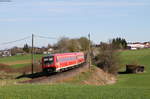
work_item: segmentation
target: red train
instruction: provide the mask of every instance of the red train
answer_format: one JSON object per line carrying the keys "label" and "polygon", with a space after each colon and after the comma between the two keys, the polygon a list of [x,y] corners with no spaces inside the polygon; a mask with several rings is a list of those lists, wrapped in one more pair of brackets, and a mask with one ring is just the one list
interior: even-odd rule
{"label": "red train", "polygon": [[54,54],[47,56],[43,57],[42,60],[42,68],[44,72],[46,72],[50,73],[62,71],[72,67],[78,66],[80,64],[84,63],[85,61],[84,53],[80,52],[76,52],[74,53],[68,53],[58,54]]}

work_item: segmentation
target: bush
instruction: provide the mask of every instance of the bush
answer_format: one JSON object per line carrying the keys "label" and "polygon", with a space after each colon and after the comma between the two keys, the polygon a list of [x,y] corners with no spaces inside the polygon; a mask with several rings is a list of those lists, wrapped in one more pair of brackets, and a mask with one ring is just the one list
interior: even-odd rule
{"label": "bush", "polygon": [[110,44],[102,43],[99,49],[98,48],[99,54],[97,54],[97,57],[96,55],[94,62],[95,60],[96,65],[102,69],[106,72],[113,74],[117,74],[119,69],[118,61],[118,57],[115,51],[112,46],[112,44]]}

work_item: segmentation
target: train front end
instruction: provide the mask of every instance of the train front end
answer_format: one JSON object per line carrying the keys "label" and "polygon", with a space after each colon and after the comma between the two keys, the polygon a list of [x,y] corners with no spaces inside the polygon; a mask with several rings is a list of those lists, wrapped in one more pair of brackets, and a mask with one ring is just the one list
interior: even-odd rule
{"label": "train front end", "polygon": [[43,72],[52,73],[56,71],[55,61],[55,57],[52,55],[48,56],[46,56],[42,58],[42,66]]}

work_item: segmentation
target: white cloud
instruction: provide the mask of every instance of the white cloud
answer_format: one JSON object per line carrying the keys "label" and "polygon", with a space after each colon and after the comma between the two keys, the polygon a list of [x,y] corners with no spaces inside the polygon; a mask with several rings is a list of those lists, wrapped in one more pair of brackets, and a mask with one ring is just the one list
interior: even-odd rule
{"label": "white cloud", "polygon": [[[95,2],[85,2],[79,1],[81,2],[77,1],[79,2],[69,1],[70,2],[66,1],[54,1],[56,2],[52,1],[54,2],[50,1],[43,1],[35,3],[35,5],[42,8],[42,7],[48,9],[47,11],[53,13],[61,13],[80,12],[83,10],[91,9],[89,8],[92,7],[107,7],[105,8],[110,7],[131,7],[144,6],[148,6],[150,5],[149,3],[141,2],[114,2],[116,1],[112,2],[103,2],[105,1],[101,2],[103,1],[99,2],[101,1],[97,2],[99,1]],[[85,8],[80,8],[82,7],[87,7]]]}
{"label": "white cloud", "polygon": [[19,21],[23,22],[21,21],[27,22],[25,21],[30,21],[43,20],[40,18],[23,18],[19,17],[21,18],[0,18],[0,22],[21,22]]}
{"label": "white cloud", "polygon": [[[105,8],[110,7],[131,7],[142,6],[146,6],[150,5],[149,3],[141,2],[114,2],[116,1],[112,2],[99,2],[101,1],[97,2],[84,2],[80,1],[82,2],[77,1],[79,2],[75,2],[69,1],[70,2],[64,1],[54,1],[56,2],[52,1],[54,2],[50,1],[43,1],[35,3],[35,5],[42,8],[43,6],[44,10],[42,11],[47,11],[52,14],[62,14],[75,12],[74,13],[78,12],[77,13],[81,12],[85,13],[85,11],[89,11],[93,12],[91,10],[94,10],[95,13],[96,8],[95,11],[93,8],[95,7],[107,7]],[[80,8],[82,7],[87,7],[85,8]],[[92,9],[90,8],[91,7],[92,7]],[[104,10],[103,8],[102,10]],[[100,8],[99,9],[100,11]]]}
{"label": "white cloud", "polygon": [[27,20],[26,19],[14,18],[0,18],[0,22],[14,22],[23,20]]}
{"label": "white cloud", "polygon": [[50,2],[46,1],[48,2],[44,1],[42,2],[38,2],[37,4],[41,6],[102,6],[111,7],[126,6],[145,6],[150,5],[149,3],[139,2],[72,2],[60,1]]}
{"label": "white cloud", "polygon": [[66,13],[71,11],[71,9],[65,8],[59,8],[56,7],[52,8],[48,8],[47,11],[51,13],[56,13],[54,14],[59,13]]}

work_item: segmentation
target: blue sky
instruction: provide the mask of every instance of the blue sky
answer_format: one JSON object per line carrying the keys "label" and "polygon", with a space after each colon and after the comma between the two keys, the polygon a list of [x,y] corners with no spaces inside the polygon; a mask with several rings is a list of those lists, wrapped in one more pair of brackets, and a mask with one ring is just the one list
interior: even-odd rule
{"label": "blue sky", "polygon": [[[33,33],[37,35],[40,35],[59,38],[65,36],[73,38],[84,36],[88,36],[87,35],[90,31],[92,35],[91,37],[94,43],[98,43],[101,41],[107,41],[114,37],[121,37],[125,38],[129,41],[133,41],[134,42],[139,41],[143,42],[146,41],[150,41],[150,0],[10,0],[13,2],[0,2],[0,44],[4,42],[10,41],[18,39],[29,36]],[[47,43],[54,43],[58,40],[54,40],[36,39],[36,45],[38,46],[47,45]],[[0,45],[0,48],[5,48],[17,45],[21,45],[27,42],[30,43],[30,40],[26,40],[21,42],[20,42],[9,45]]]}

